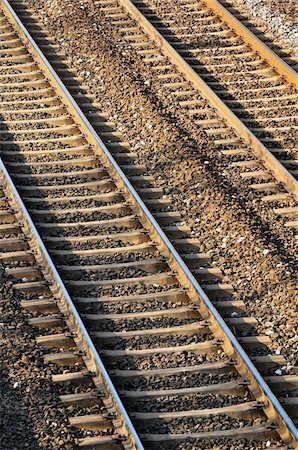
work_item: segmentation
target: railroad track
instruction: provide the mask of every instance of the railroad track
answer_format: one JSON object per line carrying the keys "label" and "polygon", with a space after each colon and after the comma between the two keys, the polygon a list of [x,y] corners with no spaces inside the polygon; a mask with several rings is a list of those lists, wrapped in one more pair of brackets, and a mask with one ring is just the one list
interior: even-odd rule
{"label": "railroad track", "polygon": [[1,159],[0,162],[1,202],[0,221],[1,238],[0,242],[1,252],[1,261],[6,263],[7,274],[22,282],[14,282],[14,289],[22,297],[21,306],[32,313],[32,317],[28,319],[28,324],[45,329],[55,328],[62,332],[53,335],[41,334],[35,339],[42,346],[55,351],[44,354],[44,361],[62,367],[61,372],[52,376],[52,385],[60,385],[62,393],[60,396],[61,406],[65,408],[73,406],[78,415],[69,416],[70,425],[81,432],[74,437],[78,448],[95,448],[89,444],[88,428],[95,430],[95,440],[102,450],[137,448],[138,438],[121,402],[78,313],[43,243],[41,238]]}
{"label": "railroad track", "polygon": [[[297,73],[286,62],[273,52],[222,5],[215,0],[195,2],[189,0],[169,3],[154,1],[127,0],[111,1],[98,0],[93,2],[106,16],[122,37],[152,70],[177,101],[191,121],[204,129],[208,135],[214,137],[216,148],[231,159],[231,165],[243,169],[241,176],[247,180],[251,180],[251,188],[264,193],[264,202],[282,202],[283,207],[275,209],[278,215],[290,216],[289,226],[297,227],[297,207],[295,203],[297,199]],[[271,173],[280,184],[271,183]],[[214,109],[205,106],[205,98]],[[285,187],[290,195],[281,190]],[[210,44],[210,35],[213,40]],[[294,195],[294,204],[291,196]],[[263,167],[261,171],[260,161]]]}
{"label": "railroad track", "polygon": [[[2,154],[11,177],[1,165],[7,200],[19,210],[21,201],[13,187],[14,182],[57,267],[66,287],[66,291],[48,256],[24,207],[19,213],[29,231],[33,246],[42,258],[45,267],[38,269],[35,260],[28,265],[28,254],[24,249],[24,241],[19,235],[22,224],[4,225],[5,235],[2,244],[20,254],[10,256],[17,264],[9,268],[9,274],[21,280],[15,288],[32,296],[22,305],[35,313],[30,325],[54,329],[37,341],[45,347],[66,349],[45,358],[52,362],[69,362],[74,357],[66,350],[79,336],[93,364],[95,375],[104,381],[105,391],[117,416],[105,417],[101,414],[81,415],[70,420],[72,425],[89,430],[110,429],[112,419],[114,431],[121,428],[121,434],[115,432],[105,446],[109,448],[133,445],[142,448],[96,352],[97,348],[146,447],[175,445],[208,445],[205,439],[212,439],[229,449],[232,441],[253,449],[269,438],[271,448],[285,448],[278,437],[288,446],[297,447],[297,430],[251,361],[262,370],[267,369],[266,381],[277,391],[289,411],[297,399],[282,394],[296,385],[296,378],[270,376],[270,369],[284,362],[282,357],[268,354],[268,339],[248,333],[246,326],[254,323],[241,318],[227,318],[225,322],[214,307],[227,314],[237,306],[225,301],[211,302],[106,148],[27,33],[5,0],[1,22],[1,78]],[[57,306],[50,296],[36,299],[36,292],[50,287],[52,283],[70,317],[66,319],[50,314]],[[151,208],[169,233],[179,234],[179,226],[173,231],[172,216],[163,202],[151,201]],[[103,437],[96,434],[80,439],[80,448],[103,448]],[[146,186],[141,167],[131,167],[126,163],[126,170],[137,185]],[[187,252],[188,242],[183,238],[175,240],[177,248]],[[4,209],[3,220],[9,223],[16,212]],[[66,321],[69,329],[77,334],[60,333],[61,321]],[[82,375],[69,372],[58,377],[60,381]],[[190,253],[189,259],[204,260],[204,255]],[[96,346],[91,344],[81,319],[85,324]],[[238,339],[233,335],[226,323],[237,329]],[[200,269],[204,277],[213,272]],[[46,282],[39,281],[41,269]]]}

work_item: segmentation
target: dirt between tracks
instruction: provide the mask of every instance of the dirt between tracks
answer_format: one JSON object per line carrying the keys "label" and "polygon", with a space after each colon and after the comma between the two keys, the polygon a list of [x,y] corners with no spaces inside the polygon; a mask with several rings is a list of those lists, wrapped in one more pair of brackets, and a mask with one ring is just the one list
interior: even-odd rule
{"label": "dirt between tracks", "polygon": [[295,267],[295,239],[292,231],[284,228],[284,220],[274,215],[272,204],[268,206],[261,202],[260,198],[249,189],[248,182],[242,180],[237,170],[227,170],[230,161],[214,149],[213,140],[201,129],[190,122],[175,102],[128,44],[124,44],[120,35],[98,11],[92,1],[64,0],[57,1],[27,0],[27,4],[33,9],[67,55],[71,62],[89,87],[89,91],[96,94],[103,111],[109,114],[109,119],[116,122],[125,139],[131,142],[133,152],[138,153],[138,162],[146,164],[149,175],[153,175],[172,202],[174,208],[182,213],[184,222],[192,227],[192,237],[197,237],[201,243],[199,250],[209,252],[215,264],[224,271],[224,281],[232,283],[235,288],[234,299],[242,299],[246,303],[248,312],[260,320],[260,330],[271,337],[274,352],[285,354],[290,364],[283,368],[283,373],[293,373],[297,355],[297,334],[295,328],[297,313],[297,295]]}

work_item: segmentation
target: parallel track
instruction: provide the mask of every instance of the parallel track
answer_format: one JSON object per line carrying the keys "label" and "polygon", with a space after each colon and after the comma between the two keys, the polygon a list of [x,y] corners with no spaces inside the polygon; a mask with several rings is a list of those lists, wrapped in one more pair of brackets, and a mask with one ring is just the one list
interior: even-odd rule
{"label": "parallel track", "polygon": [[[247,171],[246,177],[266,179],[257,169],[260,161],[297,199],[298,186],[297,179],[297,93],[298,75],[288,64],[272,51],[216,0],[196,2],[189,0],[180,0],[171,4],[154,0],[126,0],[112,1],[98,0],[93,2],[110,18],[111,22],[144,60],[150,64],[159,78],[178,100],[180,104],[195,123],[206,128],[208,133],[221,138],[223,144],[229,144],[231,149],[224,154],[241,157],[235,164]],[[240,137],[255,153],[255,160],[248,160],[243,150]],[[215,109],[218,115],[217,119],[213,116],[212,111],[201,107],[202,97],[208,100]],[[230,138],[231,130],[234,130],[238,138]],[[148,40],[144,39],[143,32],[149,36]],[[270,187],[263,186],[265,191],[270,191]]]}
{"label": "parallel track", "polygon": [[[74,304],[78,309],[118,388],[146,447],[171,445],[176,442],[197,443],[206,439],[217,439],[229,448],[232,439],[241,441],[253,437],[259,440],[279,434],[287,445],[297,446],[297,430],[239,343],[244,345],[259,366],[274,366],[278,358],[270,357],[258,347],[256,352],[250,350],[262,343],[262,336],[240,336],[236,339],[132,186],[107,149],[14,14],[7,2],[3,2],[3,17],[0,37],[2,49],[0,73],[2,86],[1,114],[3,118],[2,141],[1,146],[6,164],[53,259],[71,296],[63,289],[57,273],[45,258],[46,252],[24,207],[22,214],[45,265],[45,274],[51,282],[53,276],[59,281],[58,294],[63,296],[70,318],[78,323],[76,330],[85,343],[99,377],[103,377],[107,391],[114,397],[112,402],[124,429],[124,442],[114,441],[115,449],[124,446],[127,437],[137,449],[142,447],[93,346],[90,342]],[[10,269],[10,274],[18,278],[30,278],[31,282],[20,282],[17,288],[33,294],[43,286],[34,266],[25,264]],[[89,429],[108,428],[101,414],[92,417],[81,416],[71,420],[72,425]],[[55,332],[39,340],[40,345],[67,347],[71,337]],[[41,315],[31,320],[31,325],[52,328],[61,327],[61,320],[52,315]],[[51,309],[51,297],[41,300],[32,298],[24,306],[34,311]],[[96,435],[80,440],[80,448],[102,448],[102,438]],[[215,430],[209,426],[201,431],[207,416],[226,421],[226,425]],[[3,167],[5,182],[14,203],[20,202],[11,180]],[[166,225],[169,215],[158,202],[152,202],[156,214]],[[286,388],[287,381],[267,376],[267,381],[278,390]],[[132,179],[140,184],[144,181],[137,167],[127,167]],[[52,354],[49,360],[68,359],[68,352]],[[230,320],[230,325],[242,328],[242,321]],[[180,240],[183,249],[187,247],[187,241]],[[17,247],[20,239],[16,238],[12,246]],[[248,440],[251,449],[256,444]],[[258,420],[258,426],[253,423],[252,418]],[[24,261],[19,254],[16,261]],[[189,384],[185,388],[185,375]],[[232,419],[235,415],[242,420]]]}

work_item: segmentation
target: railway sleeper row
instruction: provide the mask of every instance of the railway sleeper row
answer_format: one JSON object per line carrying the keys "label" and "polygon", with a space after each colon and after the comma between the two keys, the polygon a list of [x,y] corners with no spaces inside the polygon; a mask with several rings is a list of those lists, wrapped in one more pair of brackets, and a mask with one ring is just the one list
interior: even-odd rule
{"label": "railway sleeper row", "polygon": [[[106,389],[100,374],[96,371],[88,348],[81,335],[77,332],[73,317],[69,313],[62,300],[56,284],[45,267],[42,253],[33,241],[34,237],[30,228],[25,222],[20,206],[12,197],[8,181],[1,172],[0,250],[1,254],[1,261],[5,264],[7,273],[14,282],[13,286],[21,300],[21,304],[32,313],[27,323],[37,328],[41,326],[38,321],[47,318],[38,308],[32,307],[36,301],[45,301],[51,306],[53,315],[48,316],[50,322],[45,325],[45,330],[43,334],[38,332],[36,341],[42,345],[43,339],[47,340],[49,331],[53,326],[63,333],[64,339],[59,339],[59,334],[53,341],[53,347],[57,348],[56,358],[45,350],[44,355],[45,363],[51,364],[53,369],[52,383],[59,387],[60,397],[60,408],[66,408],[71,405],[73,413],[68,412],[70,429],[75,437],[76,447],[84,449],[99,448],[103,450],[110,450],[133,449],[132,445],[123,427],[122,418],[113,406],[111,395]],[[87,416],[93,424],[93,428],[86,426]],[[67,357],[63,359],[66,348],[68,352]],[[19,274],[23,271],[22,278],[18,281]],[[97,421],[93,420],[96,411]],[[33,281],[27,283],[27,279]]]}

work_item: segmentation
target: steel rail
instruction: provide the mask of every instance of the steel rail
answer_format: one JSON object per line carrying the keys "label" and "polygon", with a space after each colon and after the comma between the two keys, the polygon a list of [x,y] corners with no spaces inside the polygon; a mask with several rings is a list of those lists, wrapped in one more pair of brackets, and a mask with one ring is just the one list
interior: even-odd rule
{"label": "steel rail", "polygon": [[112,397],[115,408],[121,415],[125,423],[135,449],[144,450],[144,448],[133,425],[113,384],[98,353],[82,320],[63,282],[44,244],[42,239],[33,222],[9,174],[0,156],[0,170],[6,182],[6,187],[10,196],[18,206],[18,214],[20,214],[24,223],[30,231],[32,240],[39,257],[41,258],[46,270],[49,274],[49,276],[44,277],[50,281],[54,281],[56,292],[56,298],[58,295],[70,317],[74,322],[75,329],[80,337],[83,341],[88,352],[88,356],[93,363],[103,384]]}
{"label": "steel rail", "polygon": [[[220,344],[226,353],[235,360],[237,370],[244,376],[249,377],[249,388],[255,398],[263,404],[263,409],[268,418],[276,423],[276,430],[285,442],[298,448],[298,430],[244,350],[221,316],[190,271],[139,195],[108,150],[67,89],[32,38],[14,11],[9,4],[8,0],[2,0],[2,7],[11,23],[18,29],[25,45],[32,52],[47,76],[59,90],[59,94],[69,109],[81,123],[81,130],[85,133],[86,137],[94,146],[94,150],[102,157],[101,161],[109,170],[119,188],[123,190],[124,194],[130,201],[132,209],[138,216],[142,224],[149,229],[151,237],[161,251],[167,258],[169,266],[177,272],[177,278],[187,290],[190,298],[195,302],[199,302],[198,309],[203,318],[207,318],[211,322],[210,329],[221,340]],[[130,420],[125,411],[124,417],[127,417],[127,424],[131,424]],[[138,448],[144,448],[140,442]]]}
{"label": "steel rail", "polygon": [[140,26],[151,38],[169,59],[176,65],[178,69],[187,79],[200,93],[216,109],[219,114],[235,131],[238,136],[242,138],[251,148],[262,163],[269,171],[273,173],[278,182],[281,182],[291,194],[293,194],[298,201],[298,182],[276,158],[232,111],[207,84],[191,67],[186,61],[159,32],[155,28],[150,22],[138,9],[130,0],[119,0],[119,2],[137,22]]}
{"label": "steel rail", "polygon": [[204,3],[226,22],[229,27],[233,28],[235,32],[243,38],[251,47],[254,50],[267,60],[270,66],[271,66],[288,80],[292,84],[298,89],[298,73],[294,70],[263,42],[252,32],[238,19],[221,4],[220,4],[218,0],[204,0]]}

